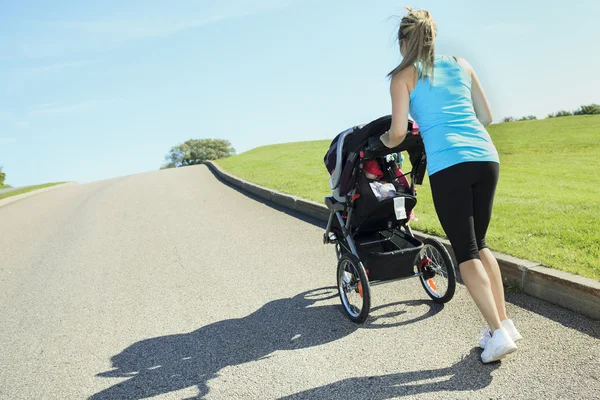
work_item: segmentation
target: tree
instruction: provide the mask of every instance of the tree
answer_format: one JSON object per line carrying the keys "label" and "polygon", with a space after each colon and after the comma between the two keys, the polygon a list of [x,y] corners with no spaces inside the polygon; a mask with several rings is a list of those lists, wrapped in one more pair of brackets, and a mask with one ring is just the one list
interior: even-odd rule
{"label": "tree", "polygon": [[3,168],[4,167],[0,166],[0,186],[4,185],[4,183],[6,175],[2,170]]}
{"label": "tree", "polygon": [[516,120],[512,117],[504,117],[502,121],[504,123],[509,122],[513,122]]}
{"label": "tree", "polygon": [[182,144],[172,147],[169,153],[165,158],[166,163],[160,169],[171,168],[200,164],[205,161],[225,158],[235,154],[235,150],[229,141],[221,139],[205,139],[197,140],[191,139]]}
{"label": "tree", "polygon": [[596,104],[591,104],[589,105],[582,105],[579,109],[574,112],[574,115],[589,115],[600,114],[600,105]]}

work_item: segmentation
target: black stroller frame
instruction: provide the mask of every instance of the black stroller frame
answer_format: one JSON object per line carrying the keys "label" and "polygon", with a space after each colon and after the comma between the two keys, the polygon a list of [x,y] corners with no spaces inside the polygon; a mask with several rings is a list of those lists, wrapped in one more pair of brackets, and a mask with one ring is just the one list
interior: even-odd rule
{"label": "black stroller frame", "polygon": [[[331,175],[328,181],[333,195],[325,197],[324,201],[330,213],[323,239],[325,244],[334,244],[338,261],[337,276],[338,290],[342,304],[349,318],[355,322],[364,322],[369,315],[371,300],[371,286],[398,280],[419,277],[426,292],[433,301],[440,303],[448,302],[454,295],[456,281],[453,262],[446,249],[439,241],[429,238],[422,242],[415,237],[409,225],[410,213],[416,204],[416,185],[422,183],[426,167],[426,154],[418,129],[413,129],[413,122],[409,121],[406,139],[396,148],[385,148],[379,137],[391,127],[391,116],[385,116],[366,125],[353,127],[339,134],[333,141],[324,161]],[[399,176],[395,161],[386,161],[386,155],[407,151],[412,168],[410,172]],[[371,188],[372,182],[391,183],[396,187],[396,195],[382,200],[377,199]],[[384,175],[382,179],[371,179],[362,171],[365,162],[376,160]],[[403,186],[397,180],[407,175],[410,187]]]}

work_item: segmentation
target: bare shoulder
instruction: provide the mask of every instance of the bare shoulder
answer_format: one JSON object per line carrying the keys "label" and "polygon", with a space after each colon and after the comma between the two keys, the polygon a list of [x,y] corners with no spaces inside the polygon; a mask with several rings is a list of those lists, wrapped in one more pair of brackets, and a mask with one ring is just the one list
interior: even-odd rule
{"label": "bare shoulder", "polygon": [[474,71],[474,69],[473,68],[467,60],[461,57],[455,56],[454,57],[460,66],[461,66],[471,77]]}
{"label": "bare shoulder", "polygon": [[393,77],[392,76],[391,85],[392,88],[402,86],[406,86],[410,92],[414,87],[416,83],[417,77],[417,72],[415,67],[416,66],[412,65],[407,67]]}

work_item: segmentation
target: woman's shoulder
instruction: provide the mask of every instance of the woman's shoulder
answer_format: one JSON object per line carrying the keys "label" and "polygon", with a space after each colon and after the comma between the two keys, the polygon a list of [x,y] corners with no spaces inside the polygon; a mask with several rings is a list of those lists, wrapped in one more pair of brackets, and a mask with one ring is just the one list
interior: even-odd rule
{"label": "woman's shoulder", "polygon": [[394,79],[398,82],[402,81],[405,82],[412,82],[417,72],[417,68],[413,65],[409,65],[393,77],[392,80],[394,80]]}
{"label": "woman's shoulder", "polygon": [[454,64],[463,58],[456,56],[437,54],[435,54],[434,58],[434,62],[437,64],[439,63],[450,64]]}
{"label": "woman's shoulder", "polygon": [[469,62],[465,59],[461,57],[457,56],[453,56],[453,57],[459,65],[467,74],[471,75],[473,71],[473,68]]}
{"label": "woman's shoulder", "polygon": [[470,77],[474,70],[467,60],[462,57],[458,56],[451,56],[436,54],[435,57],[435,61],[436,65],[454,65],[458,64]]}
{"label": "woman's shoulder", "polygon": [[417,71],[416,67],[413,65],[409,65],[391,78],[391,85],[392,91],[395,86],[397,88],[401,86],[405,86],[408,90],[409,93],[413,91],[416,84],[418,78]]}

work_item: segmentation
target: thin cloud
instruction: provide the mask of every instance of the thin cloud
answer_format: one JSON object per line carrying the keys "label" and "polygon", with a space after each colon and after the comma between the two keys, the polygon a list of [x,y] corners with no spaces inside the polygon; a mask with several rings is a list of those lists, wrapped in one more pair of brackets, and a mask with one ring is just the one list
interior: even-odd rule
{"label": "thin cloud", "polygon": [[[0,61],[12,61],[26,59],[32,60],[53,57],[60,57],[84,51],[103,51],[120,44],[132,41],[162,37],[193,29],[197,29],[207,25],[234,18],[244,17],[286,8],[300,0],[220,0],[189,3],[186,9],[161,3],[159,7],[140,9],[128,9],[127,2],[114,11],[116,16],[84,17],[78,20],[26,20],[18,21],[23,28],[31,27],[31,31],[36,33],[12,40],[0,38]],[[51,68],[66,68],[76,66],[77,62],[47,66]]]}
{"label": "thin cloud", "polygon": [[287,7],[297,0],[265,0],[259,1],[235,0],[227,2],[218,2],[212,10],[202,12],[198,11],[175,15],[168,12],[157,12],[139,17],[133,17],[104,19],[83,21],[56,21],[48,23],[54,28],[60,28],[77,32],[85,36],[96,37],[102,37],[111,42],[116,43],[134,40],[167,36],[188,30],[193,29],[232,18],[238,18],[257,14]]}
{"label": "thin cloud", "polygon": [[54,71],[72,68],[77,68],[96,64],[101,61],[95,60],[82,60],[80,61],[67,62],[61,63],[57,63],[35,67],[28,68],[25,72],[40,73]]}
{"label": "thin cloud", "polygon": [[138,20],[132,19],[84,21],[61,21],[50,23],[55,27],[79,33],[90,38],[101,38],[110,43],[119,43],[134,40],[166,36],[190,29],[200,27],[215,21],[214,17],[209,18],[202,18],[185,22],[146,19]]}
{"label": "thin cloud", "polygon": [[491,33],[507,35],[512,36],[521,36],[531,32],[534,27],[533,25],[528,23],[508,22],[498,22],[500,23],[495,23],[484,25],[481,28]]}
{"label": "thin cloud", "polygon": [[95,105],[95,101],[85,101],[77,103],[72,104],[56,103],[48,103],[35,105],[29,108],[27,114],[31,116],[45,116],[52,115],[61,114],[79,111],[92,108],[93,105]]}

